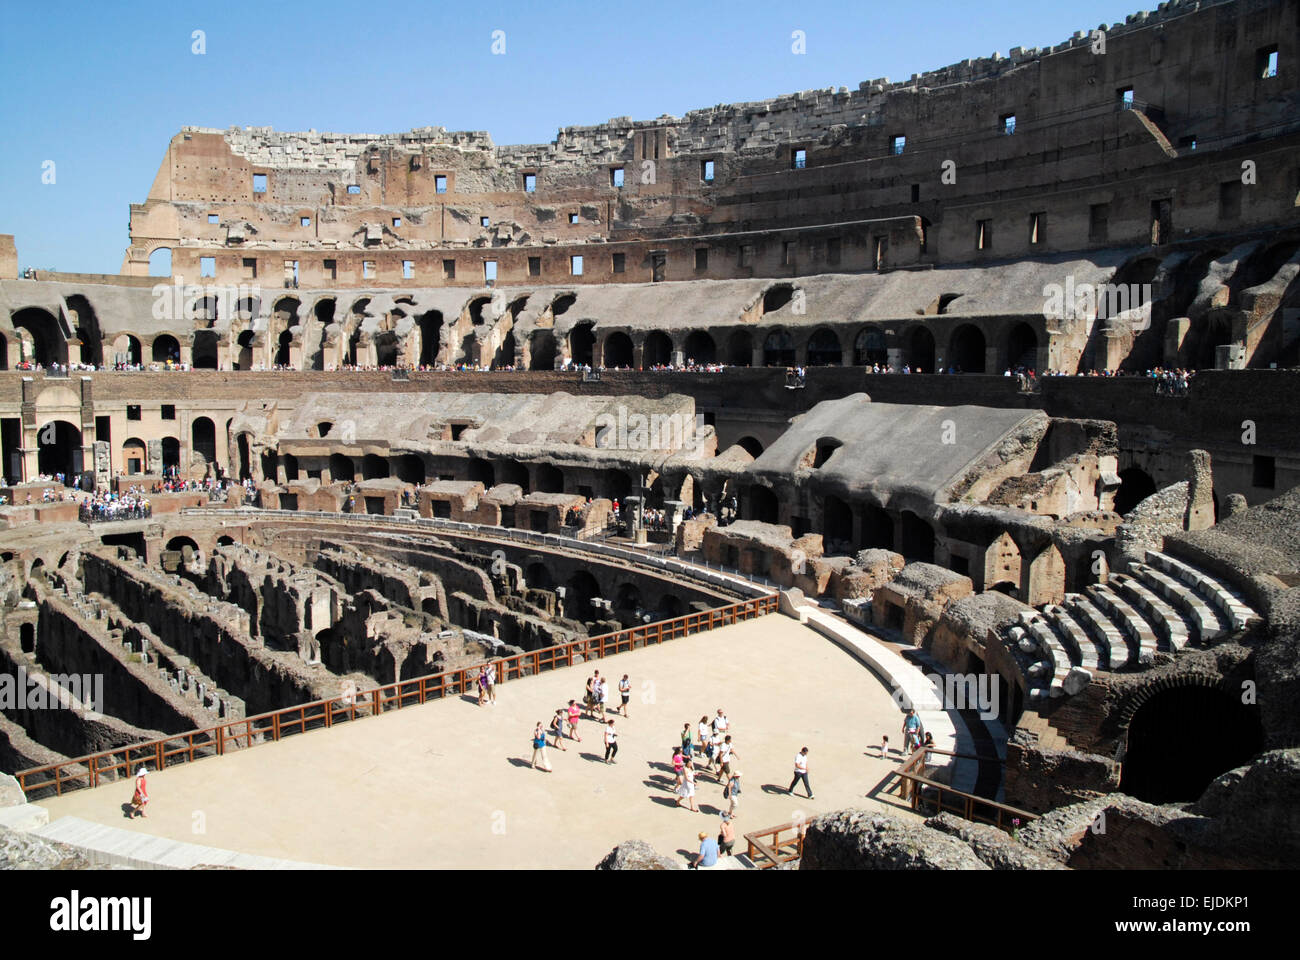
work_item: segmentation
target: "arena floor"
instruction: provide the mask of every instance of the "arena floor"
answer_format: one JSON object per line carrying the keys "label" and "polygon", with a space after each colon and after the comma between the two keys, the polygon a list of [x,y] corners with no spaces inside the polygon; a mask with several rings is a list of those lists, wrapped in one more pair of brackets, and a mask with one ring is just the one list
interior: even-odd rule
{"label": "arena floor", "polygon": [[[664,854],[694,852],[699,830],[716,833],[722,788],[703,775],[698,782],[699,814],[674,807],[670,758],[683,724],[725,708],[745,783],[737,819],[738,851],[743,851],[743,832],[849,806],[905,811],[894,794],[867,798],[898,760],[876,757],[882,732],[898,748],[902,716],[877,677],[827,638],[777,614],[605,659],[595,666],[616,679],[628,672],[634,688],[629,718],[616,720],[621,745],[616,764],[604,765],[600,723],[583,720],[580,743],[566,741],[567,753],[548,748],[553,774],[529,769],[532,725],[582,693],[588,668],[579,666],[501,685],[495,708],[463,699],[428,704],[151,774],[149,818],[127,821],[122,812],[132,788],[124,783],[42,801],[52,820],[68,815],[169,838],[279,858],[358,868],[591,868],[620,840],[642,838]],[[786,795],[796,751],[807,745],[815,801]]]}

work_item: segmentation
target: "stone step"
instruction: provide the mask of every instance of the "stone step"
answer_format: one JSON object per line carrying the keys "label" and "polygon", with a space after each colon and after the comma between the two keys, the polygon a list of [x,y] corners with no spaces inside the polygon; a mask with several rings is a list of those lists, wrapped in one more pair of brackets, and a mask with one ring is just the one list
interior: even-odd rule
{"label": "stone step", "polygon": [[1242,630],[1260,618],[1237,592],[1212,576],[1179,559],[1158,551],[1147,551],[1146,558],[1148,564],[1178,579],[1195,590],[1212,604],[1231,626],[1232,631]]}
{"label": "stone step", "polygon": [[1125,633],[1102,611],[1088,598],[1081,594],[1067,594],[1065,605],[1071,612],[1075,620],[1087,629],[1096,643],[1099,659],[1104,669],[1113,670],[1121,669],[1136,659],[1138,648],[1135,642],[1131,645]]}
{"label": "stone step", "polygon": [[1061,605],[1047,605],[1043,610],[1070,652],[1073,665],[1080,666],[1090,670],[1097,670],[1102,658],[1097,648],[1081,625],[1075,621],[1069,610]]}
{"label": "stone step", "polygon": [[1137,609],[1141,611],[1152,624],[1164,650],[1180,651],[1186,646],[1191,638],[1188,627],[1176,610],[1160,598],[1136,578],[1122,574],[1114,574],[1109,581],[1120,589]]}
{"label": "stone step", "polygon": [[1025,624],[1031,635],[1038,641],[1050,664],[1052,670],[1049,688],[1049,696],[1058,697],[1064,695],[1064,682],[1072,665],[1069,654],[1060,641],[1046,618],[1041,615],[1036,615]]}
{"label": "stone step", "polygon": [[1129,666],[1150,664],[1158,648],[1158,640],[1149,623],[1122,597],[1108,584],[1093,584],[1086,587],[1086,592],[1096,605],[1115,621],[1137,647],[1136,656],[1130,656]]}
{"label": "stone step", "polygon": [[1192,640],[1201,644],[1209,643],[1225,633],[1225,626],[1218,613],[1190,587],[1174,577],[1147,564],[1137,564],[1132,568],[1135,575],[1154,592],[1179,611],[1182,617],[1191,627]]}

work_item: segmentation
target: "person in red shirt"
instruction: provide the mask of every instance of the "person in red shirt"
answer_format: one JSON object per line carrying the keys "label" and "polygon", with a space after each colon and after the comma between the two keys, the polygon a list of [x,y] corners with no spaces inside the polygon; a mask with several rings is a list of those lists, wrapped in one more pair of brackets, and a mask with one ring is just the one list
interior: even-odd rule
{"label": "person in red shirt", "polygon": [[137,813],[142,817],[146,815],[144,809],[149,801],[146,778],[146,768],[142,766],[137,772],[134,791],[129,818],[134,819]]}

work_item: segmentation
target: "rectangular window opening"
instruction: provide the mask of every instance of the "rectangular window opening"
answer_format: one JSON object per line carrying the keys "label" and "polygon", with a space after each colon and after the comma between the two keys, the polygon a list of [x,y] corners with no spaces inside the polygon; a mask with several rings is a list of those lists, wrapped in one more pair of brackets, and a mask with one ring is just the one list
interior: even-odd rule
{"label": "rectangular window opening", "polygon": [[161,419],[166,420],[175,420],[176,416],[175,405],[165,404],[161,406]]}
{"label": "rectangular window opening", "polygon": [[612,273],[621,274],[625,272],[626,255],[622,253],[614,253],[612,256]]}
{"label": "rectangular window opening", "polygon": [[1029,243],[1033,245],[1044,243],[1045,213],[1041,212],[1031,213],[1029,220]]}
{"label": "rectangular window opening", "polygon": [[443,275],[444,279],[454,279],[456,275],[456,261],[453,259],[443,259]]}
{"label": "rectangular window opening", "polygon": [[435,175],[435,190],[437,194],[445,194],[447,191],[447,179],[446,175]]}
{"label": "rectangular window opening", "polygon": [[795,262],[796,245],[795,241],[783,241],[782,246],[782,266],[792,266]]}
{"label": "rectangular window opening", "polygon": [[138,405],[127,405],[127,419],[131,421],[137,421],[141,420],[141,407]]}
{"label": "rectangular window opening", "polygon": [[739,250],[739,256],[738,263],[740,267],[752,266],[754,262],[755,249],[752,244],[742,244]]}
{"label": "rectangular window opening", "polygon": [[267,174],[253,174],[253,192],[256,194],[267,192]]}
{"label": "rectangular window opening", "polygon": [[347,194],[352,195],[359,195],[361,191],[359,185],[347,185]]}
{"label": "rectangular window opening", "polygon": [[1275,489],[1275,458],[1271,456],[1255,455],[1252,460],[1252,485],[1257,488],[1264,489]]}
{"label": "rectangular window opening", "polygon": [[615,188],[620,188],[624,186],[624,180],[625,172],[623,167],[616,167],[610,169],[610,185]]}
{"label": "rectangular window opening", "polygon": [[304,216],[300,218],[300,227],[311,227],[311,217]]}
{"label": "rectangular window opening", "polygon": [[1278,68],[1278,45],[1271,45],[1258,49],[1256,56],[1256,70],[1258,79],[1269,79],[1277,76]]}
{"label": "rectangular window opening", "polygon": [[375,261],[363,261],[363,278],[368,279],[374,279],[376,263]]}
{"label": "rectangular window opening", "polygon": [[701,168],[701,180],[704,182],[713,182],[714,178],[715,161],[711,160],[702,161]]}
{"label": "rectangular window opening", "polygon": [[571,275],[575,276],[579,276],[583,274],[583,257],[576,255],[570,257],[571,265]]}
{"label": "rectangular window opening", "polygon": [[1090,205],[1089,232],[1089,240],[1094,243],[1108,240],[1108,225],[1109,203],[1099,203]]}
{"label": "rectangular window opening", "polygon": [[896,135],[892,137],[892,155],[900,155],[904,152],[906,144],[906,139],[905,135]]}
{"label": "rectangular window opening", "polygon": [[577,224],[579,221],[579,215],[576,213],[569,213],[569,224]]}
{"label": "rectangular window opening", "polygon": [[219,215],[215,214],[207,214],[207,220],[208,224],[219,224]]}
{"label": "rectangular window opening", "polygon": [[916,203],[920,201],[920,184],[911,184],[911,202]]}
{"label": "rectangular window opening", "polygon": [[490,218],[486,216],[480,216],[480,224],[481,228],[488,228],[490,225]]}
{"label": "rectangular window opening", "polygon": [[1016,126],[1016,114],[1005,114],[1000,117],[1000,124],[1001,132],[1005,135],[1009,135],[1014,134]]}
{"label": "rectangular window opening", "polygon": [[1122,109],[1128,109],[1132,107],[1134,103],[1134,89],[1131,85],[1117,89],[1117,97]]}
{"label": "rectangular window opening", "polygon": [[980,251],[984,251],[991,248],[991,219],[977,220],[976,245],[976,249]]}
{"label": "rectangular window opening", "polygon": [[695,251],[695,271],[706,271],[708,268],[708,248],[697,248]]}
{"label": "rectangular window opening", "polygon": [[215,257],[200,257],[200,277],[203,278],[215,277]]}
{"label": "rectangular window opening", "polygon": [[393,217],[392,220],[392,226],[396,228],[402,226],[402,219],[399,217]]}
{"label": "rectangular window opening", "polygon": [[536,191],[537,179],[536,174],[528,173],[530,174],[524,174],[524,191],[527,193],[532,193]]}
{"label": "rectangular window opening", "polygon": [[495,260],[484,260],[484,278],[486,283],[491,284],[495,282],[497,278],[497,270],[498,262]]}
{"label": "rectangular window opening", "polygon": [[327,279],[333,280],[337,280],[337,261],[333,259],[327,259],[323,261],[323,269]]}
{"label": "rectangular window opening", "polygon": [[807,151],[804,149],[797,149],[793,151],[792,160],[792,169],[805,169],[807,162]]}
{"label": "rectangular window opening", "polygon": [[255,258],[242,258],[242,275],[244,279],[256,279],[257,275],[257,262]]}
{"label": "rectangular window opening", "polygon": [[541,258],[538,256],[530,256],[528,259],[528,272],[530,277],[539,277],[541,273]]}
{"label": "rectangular window opening", "polygon": [[402,260],[403,279],[413,279],[415,274],[414,267],[414,261],[408,260]]}

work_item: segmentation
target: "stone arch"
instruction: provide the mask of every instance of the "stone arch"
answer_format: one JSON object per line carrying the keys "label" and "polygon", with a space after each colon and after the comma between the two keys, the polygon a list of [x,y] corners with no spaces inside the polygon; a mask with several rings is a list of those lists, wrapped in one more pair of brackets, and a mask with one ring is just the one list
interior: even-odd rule
{"label": "stone arch", "polygon": [[163,334],[154,338],[151,347],[151,358],[154,363],[165,363],[169,360],[179,363],[180,357],[180,345],[176,338],[168,334]]}
{"label": "stone arch", "polygon": [[922,325],[918,325],[913,327],[907,338],[907,347],[906,362],[913,372],[923,372],[933,373],[935,369],[935,355],[936,347],[934,335],[928,327]]}
{"label": "stone arch", "polygon": [[24,358],[45,366],[55,363],[67,363],[67,341],[59,320],[47,310],[37,307],[28,307],[14,312],[11,317],[13,326],[19,331],[26,331],[29,336],[33,355]]}
{"label": "stone arch", "polygon": [[555,366],[556,354],[556,341],[553,331],[549,329],[539,329],[533,331],[529,338],[530,351],[529,362],[529,370],[534,371],[554,370]]}
{"label": "stone arch", "polygon": [[762,301],[762,314],[765,315],[777,311],[789,304],[794,297],[796,289],[794,284],[788,282],[772,284],[764,291]]}
{"label": "stone arch", "polygon": [[506,459],[495,464],[498,484],[514,484],[520,487],[525,494],[530,491],[530,479],[527,466],[514,459]]}
{"label": "stone arch", "polygon": [[290,329],[283,329],[277,339],[277,348],[273,361],[274,365],[281,367],[290,367],[292,362],[292,352],[293,334]]}
{"label": "stone arch", "polygon": [[[698,330],[689,332],[684,343],[684,353],[687,363],[706,364],[716,363],[717,358],[716,344],[712,336],[707,332]],[[752,345],[747,352],[747,362],[752,350]]]}
{"label": "stone arch", "polygon": [[768,332],[764,340],[763,351],[763,361],[765,366],[790,367],[796,365],[796,355],[793,337],[785,328],[777,327]]}
{"label": "stone arch", "polygon": [[656,366],[667,366],[672,364],[673,358],[673,341],[665,332],[655,330],[647,334],[642,349],[642,367],[647,369]]}
{"label": "stone arch", "polygon": [[1136,690],[1116,712],[1120,744],[1117,757],[1121,762],[1120,791],[1152,804],[1196,800],[1215,777],[1246,763],[1264,747],[1264,733],[1257,704],[1243,704],[1239,683],[1212,673],[1192,672],[1161,678]]}
{"label": "stone arch", "polygon": [[390,468],[387,459],[375,454],[368,454],[363,457],[362,466],[362,475],[364,480],[379,479],[387,479],[390,475]]}
{"label": "stone arch", "polygon": [[1013,325],[1007,333],[1007,350],[1008,364],[1013,370],[1018,367],[1037,370],[1037,360],[1038,338],[1032,326],[1026,322],[1020,322]]}
{"label": "stone arch", "polygon": [[180,466],[180,441],[178,437],[166,436],[161,439],[162,455],[162,465],[164,472],[168,470],[178,470]]}
{"label": "stone arch", "polygon": [[986,369],[986,341],[983,331],[974,324],[968,323],[957,326],[951,335],[946,353],[946,362],[949,367],[955,367],[966,373],[984,373]]}
{"label": "stone arch", "polygon": [[253,366],[253,352],[255,334],[252,329],[245,329],[236,336],[237,352],[237,370],[250,370]]}
{"label": "stone arch", "polygon": [[356,477],[355,465],[351,457],[338,453],[334,453],[329,456],[329,470],[333,482],[353,482]]}
{"label": "stone arch", "polygon": [[594,347],[595,343],[594,324],[588,320],[577,324],[568,334],[570,359],[575,366],[594,366]]}
{"label": "stone arch", "polygon": [[632,341],[629,335],[621,331],[615,331],[608,334],[605,338],[602,353],[602,365],[607,368],[622,367],[631,367],[634,355]]}
{"label": "stone arch", "polygon": [[861,507],[861,534],[858,541],[866,548],[881,548],[893,551],[895,547],[895,526],[892,518],[886,510],[877,504],[867,502]]}
{"label": "stone arch", "polygon": [[756,459],[760,456],[764,449],[763,444],[756,438],[752,436],[745,436],[735,442],[751,454],[750,455]]}
{"label": "stone arch", "polygon": [[835,331],[827,327],[822,327],[815,331],[809,339],[807,348],[808,366],[839,366],[842,362],[843,351],[839,338]]}
{"label": "stone arch", "polygon": [[148,276],[155,277],[172,277],[172,248],[164,246],[159,246],[150,251],[148,259]]}
{"label": "stone arch", "polygon": [[206,464],[210,465],[216,463],[216,442],[215,423],[204,415],[193,420],[191,427],[191,448],[194,454],[202,456]]}
{"label": "stone arch", "polygon": [[1131,466],[1119,471],[1120,486],[1116,493],[1113,510],[1122,516],[1126,515],[1145,499],[1157,492],[1157,485],[1151,475],[1141,467]]}
{"label": "stone arch", "polygon": [[752,364],[754,347],[752,334],[747,330],[736,330],[729,335],[727,342],[727,350],[726,361],[728,365],[747,367]]}
{"label": "stone arch", "polygon": [[[822,524],[821,529],[828,554],[852,551],[855,542],[853,511],[849,504],[837,496],[828,494],[824,497],[822,507]],[[840,549],[831,549],[833,543],[838,545]]]}
{"label": "stone arch", "polygon": [[195,369],[218,369],[219,354],[217,333],[210,330],[199,330],[194,333],[192,344],[192,359],[191,366]]}
{"label": "stone arch", "polygon": [[565,612],[569,618],[581,620],[594,619],[595,610],[590,601],[601,595],[601,588],[594,575],[585,569],[579,569],[572,574],[566,583]]}
{"label": "stone arch", "polygon": [[885,333],[880,327],[868,326],[861,329],[856,336],[854,342],[854,365],[861,366],[870,366],[876,364],[883,366],[888,364],[888,356]]}
{"label": "stone arch", "polygon": [[[98,365],[103,364],[103,339],[101,329],[96,312],[84,295],[74,294],[66,298],[70,322],[76,322],[73,332],[80,345],[80,363]],[[4,363],[5,357],[4,352],[0,349],[0,363]]]}
{"label": "stone arch", "polygon": [[63,420],[52,420],[44,423],[37,430],[38,471],[42,474],[49,475],[64,474],[66,483],[83,471],[82,432],[73,424]]}

